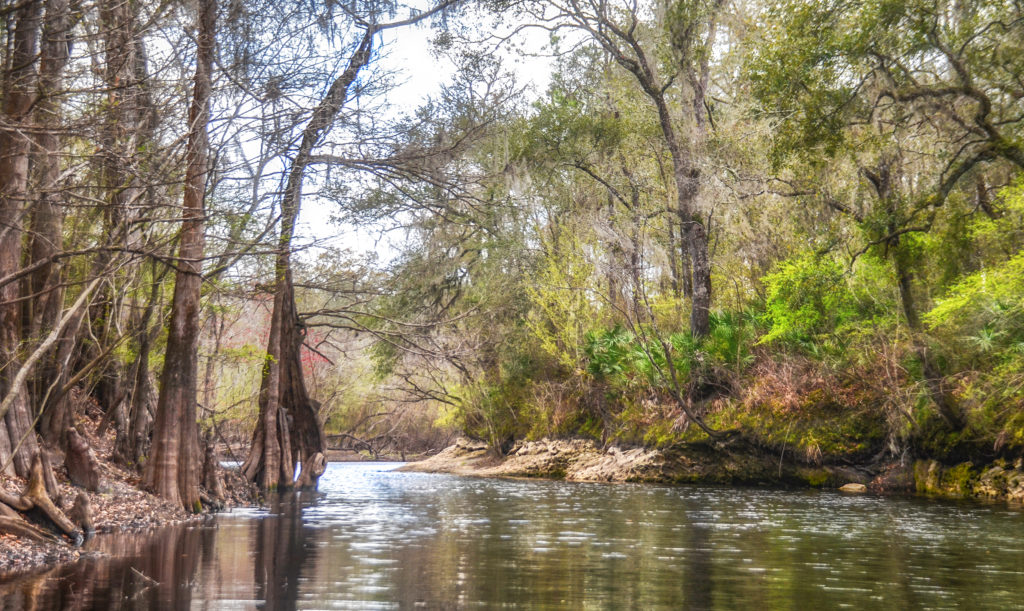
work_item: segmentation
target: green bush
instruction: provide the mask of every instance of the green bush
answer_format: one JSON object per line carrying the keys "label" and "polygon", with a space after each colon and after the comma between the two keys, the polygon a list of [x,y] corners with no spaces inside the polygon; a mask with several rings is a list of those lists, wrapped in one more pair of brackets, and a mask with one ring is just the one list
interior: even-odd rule
{"label": "green bush", "polygon": [[603,381],[615,378],[624,375],[630,367],[631,356],[635,349],[633,334],[617,324],[613,329],[587,332],[584,337],[583,352],[587,360],[586,371],[596,379]]}
{"label": "green bush", "polygon": [[763,278],[767,294],[764,321],[768,327],[768,332],[761,338],[759,343],[768,343],[778,339],[799,344],[813,341],[822,335],[832,333],[843,324],[857,317],[857,303],[847,281],[842,266],[830,257],[808,253],[776,265],[775,269]]}

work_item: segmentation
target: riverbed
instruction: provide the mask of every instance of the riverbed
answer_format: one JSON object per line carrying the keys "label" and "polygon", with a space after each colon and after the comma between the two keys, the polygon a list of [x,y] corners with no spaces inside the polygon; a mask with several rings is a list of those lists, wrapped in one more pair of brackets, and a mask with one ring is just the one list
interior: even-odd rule
{"label": "riverbed", "polygon": [[844,494],[828,491],[588,483],[480,478],[395,472],[398,463],[331,463],[320,483],[320,492],[282,496],[264,510],[232,511],[204,524],[166,529],[153,535],[109,535],[95,538],[83,560],[47,573],[0,582],[0,609],[353,609],[558,608],[638,609],[917,608],[1024,609],[1024,511],[1007,505]]}

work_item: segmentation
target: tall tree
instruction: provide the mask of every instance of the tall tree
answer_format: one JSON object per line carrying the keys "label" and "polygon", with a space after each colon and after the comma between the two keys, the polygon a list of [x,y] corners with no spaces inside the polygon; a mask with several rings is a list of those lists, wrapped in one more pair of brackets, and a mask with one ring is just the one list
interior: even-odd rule
{"label": "tall tree", "polygon": [[[104,59],[103,83],[108,105],[100,126],[99,175],[104,194],[103,222],[115,244],[126,249],[153,248],[144,222],[157,196],[146,183],[142,168],[153,165],[155,142],[154,133],[159,122],[159,115],[150,92],[146,49],[140,29],[139,3],[122,0],[105,0],[98,6],[104,41],[103,49]],[[121,418],[117,430],[117,455],[125,464],[139,465],[148,446],[155,393],[149,362],[154,332],[152,322],[160,295],[161,281],[167,274],[166,268],[161,271],[150,265],[148,277],[151,287],[139,287],[143,304],[132,308],[127,324],[131,352],[136,358],[126,367],[118,363],[111,365],[119,379],[120,390],[105,393],[115,397],[107,420]],[[138,277],[147,278],[146,272],[139,268]]]}
{"label": "tall tree", "polygon": [[[43,5],[40,0],[19,4],[7,18],[9,40],[5,46],[0,123],[0,278],[15,277],[20,268],[29,197],[28,186],[31,149],[30,123],[36,85],[39,42]],[[10,468],[22,477],[28,477],[32,457],[37,448],[25,382],[17,383],[22,364],[21,354],[23,335],[19,297],[19,282],[8,281],[0,289],[0,396],[4,396],[6,408],[0,408],[0,465]]]}
{"label": "tall tree", "polygon": [[[665,329],[665,317],[654,314],[659,289],[651,285],[652,273],[665,257],[671,262],[677,251],[673,234],[676,209],[666,215],[665,196],[673,192],[672,164],[659,117],[652,116],[645,104],[646,94],[632,86],[633,76],[605,71],[601,88],[573,86],[573,79],[586,78],[601,66],[592,50],[582,49],[551,89],[550,100],[540,104],[528,137],[535,143],[525,151],[525,158],[545,159],[556,168],[553,181],[572,180],[572,202],[562,215],[548,215],[548,228],[554,239],[541,238],[548,261],[571,260],[580,255],[565,253],[563,244],[578,240],[589,245],[587,250],[602,254],[594,267],[603,267],[609,286],[606,307],[613,325],[624,325],[637,342],[646,365],[655,373],[651,381],[672,397],[684,417],[714,437],[719,432],[706,425],[695,405],[713,382],[696,371],[678,372],[675,358],[663,358],[678,349]],[[539,284],[564,288],[533,290],[537,305],[555,315],[544,323],[555,328],[585,325],[576,335],[594,329],[578,316],[560,316],[554,305],[565,299],[555,292],[593,290],[597,278],[574,282],[564,281],[540,280]],[[589,68],[575,77],[573,67],[589,56],[595,57],[582,63]],[[554,189],[544,188],[547,198],[555,202]],[[542,326],[534,326],[541,338],[547,334]],[[575,176],[565,174],[564,168],[573,168]],[[559,346],[559,351],[581,347]]]}
{"label": "tall tree", "polygon": [[369,18],[353,17],[362,33],[342,73],[333,80],[325,95],[312,112],[287,173],[287,180],[280,204],[281,218],[275,265],[275,288],[268,343],[259,401],[260,413],[250,452],[241,470],[248,479],[259,482],[265,490],[292,487],[295,479],[295,463],[302,462],[300,486],[314,487],[322,471],[317,465],[323,461],[322,453],[326,447],[322,426],[314,403],[310,400],[302,372],[301,350],[304,337],[304,328],[297,314],[291,268],[292,241],[301,204],[302,189],[306,171],[312,162],[315,149],[323,142],[349,98],[357,78],[372,59],[376,40],[384,31],[418,24],[457,4],[459,0],[444,0],[432,8],[407,19],[378,24],[376,11],[371,11]]}
{"label": "tall tree", "polygon": [[[64,303],[62,268],[56,258],[63,250],[64,195],[60,181],[64,157],[59,134],[62,116],[60,97],[64,70],[70,59],[72,41],[71,32],[75,19],[68,0],[48,0],[46,7],[41,36],[38,87],[38,100],[33,111],[36,130],[34,168],[36,196],[29,219],[30,229],[27,259],[34,272],[26,278],[25,323],[26,337],[33,343],[41,342],[57,325]],[[69,362],[81,314],[76,313],[74,323],[65,331],[52,354],[48,356],[30,383],[33,407],[42,413],[39,429],[43,439],[54,444],[59,442],[65,430],[67,401],[61,390],[70,377]]]}
{"label": "tall tree", "polygon": [[196,62],[192,99],[189,111],[189,134],[186,155],[186,171],[182,209],[183,220],[181,229],[174,291],[165,357],[153,431],[152,449],[145,469],[144,484],[156,494],[191,511],[200,510],[199,481],[203,457],[199,447],[197,414],[198,341],[200,328],[202,273],[205,240],[204,229],[206,186],[209,169],[209,127],[217,9],[216,0],[200,0],[197,19]]}
{"label": "tall tree", "polygon": [[[709,131],[708,94],[712,54],[716,39],[722,0],[683,0],[657,5],[657,11],[633,1],[611,2],[600,0],[557,0],[539,4],[534,17],[547,28],[580,30],[597,44],[623,69],[631,75],[654,108],[665,145],[671,155],[674,190],[674,209],[679,218],[679,227],[689,260],[689,266],[680,266],[680,271],[688,268],[691,303],[690,329],[695,338],[708,334],[712,292],[712,283],[706,207],[701,204],[701,186],[704,175],[704,154]],[[660,60],[667,48],[671,57],[669,61]]]}

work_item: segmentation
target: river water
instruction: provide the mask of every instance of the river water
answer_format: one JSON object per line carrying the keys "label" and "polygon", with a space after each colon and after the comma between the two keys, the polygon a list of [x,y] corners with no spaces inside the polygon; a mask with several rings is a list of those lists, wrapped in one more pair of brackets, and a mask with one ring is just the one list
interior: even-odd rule
{"label": "river water", "polygon": [[789,491],[688,486],[618,485],[471,478],[394,472],[395,463],[331,463],[320,483],[320,492],[284,497],[265,510],[234,511],[201,526],[170,528],[154,536],[103,535],[90,544],[96,552],[76,564],[41,575],[0,584],[0,609],[460,609],[464,608],[567,609],[1015,609],[1024,609],[1024,511],[1002,505],[961,504],[919,499],[845,495],[824,491]]}

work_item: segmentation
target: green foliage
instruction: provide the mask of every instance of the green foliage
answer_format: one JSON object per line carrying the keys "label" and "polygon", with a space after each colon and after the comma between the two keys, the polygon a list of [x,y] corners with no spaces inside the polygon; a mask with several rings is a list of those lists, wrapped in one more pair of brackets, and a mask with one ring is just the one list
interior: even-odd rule
{"label": "green foliage", "polygon": [[930,328],[954,343],[969,356],[990,363],[1013,361],[1024,358],[1024,250],[1021,250],[1002,264],[968,275],[950,288],[947,294],[924,318]]}
{"label": "green foliage", "polygon": [[[617,325],[609,329],[591,331],[585,334],[583,352],[586,358],[585,370],[597,381],[605,384],[616,393],[620,402],[628,403],[653,390],[667,398],[672,390],[665,348],[650,329],[645,328],[639,337]],[[711,330],[708,336],[695,340],[689,332],[670,334],[667,341],[677,379],[683,386],[722,382],[723,375],[740,375],[753,361],[751,350],[757,334],[753,315],[724,312],[714,312],[710,318]]]}
{"label": "green foliage", "polygon": [[990,214],[976,215],[968,224],[966,230],[974,246],[974,255],[981,268],[956,279],[923,317],[935,346],[949,369],[960,372],[956,383],[957,395],[963,403],[971,408],[967,414],[967,429],[957,435],[928,424],[920,426],[922,438],[932,454],[938,456],[969,455],[982,440],[989,440],[989,445],[997,450],[1010,451],[1024,447],[1024,404],[1019,400],[1024,389],[1024,238],[1021,221],[1024,216],[1024,184],[1019,183],[1002,191],[996,207]]}
{"label": "green foliage", "polygon": [[567,231],[563,231],[546,249],[544,255],[525,287],[525,293],[532,307],[526,319],[526,326],[543,351],[555,359],[561,367],[569,371],[578,367],[582,359],[581,350],[587,330],[596,318],[596,309],[590,298],[588,287],[592,284],[593,266],[583,257],[584,245],[581,239]]}
{"label": "green foliage", "polygon": [[754,361],[751,349],[757,334],[756,314],[752,311],[735,312],[731,311],[713,311],[710,317],[711,330],[709,335],[703,342],[705,350],[712,356],[712,362],[736,369],[738,373]]}
{"label": "green foliage", "polygon": [[[937,2],[922,0],[871,0],[852,2],[845,0],[784,0],[768,5],[761,36],[751,38],[747,51],[746,71],[755,95],[779,120],[775,137],[775,158],[778,163],[790,155],[812,160],[821,153],[832,156],[853,133],[846,127],[865,118],[873,108],[878,89],[943,85],[944,73],[930,69],[936,57],[953,48],[962,69],[968,70],[981,90],[997,89],[1004,76],[1020,68],[1024,58],[1020,44],[1019,6],[1007,0],[984,2]],[[1016,104],[1020,97],[999,96],[1001,102]]]}
{"label": "green foliage", "polygon": [[600,381],[611,379],[623,375],[629,367],[630,358],[634,355],[635,348],[633,335],[617,324],[614,328],[608,330],[587,332],[584,338],[584,346],[583,351],[587,362],[586,371]]}
{"label": "green foliage", "polygon": [[854,297],[848,286],[844,272],[840,264],[830,257],[808,253],[778,264],[772,272],[763,278],[766,289],[766,309],[764,318],[770,330],[761,338],[760,343],[768,343],[780,338],[794,342],[808,341],[827,333],[832,333],[841,325],[857,316]]}
{"label": "green foliage", "polygon": [[[972,200],[971,180],[1002,185],[1007,173],[991,154],[943,193],[938,186],[978,145],[950,148],[978,103],[956,92],[906,100],[907,87],[944,87],[953,81],[938,44],[955,46],[985,95],[993,91],[994,62],[978,49],[997,49],[1005,66],[1017,66],[1015,26],[980,28],[1014,10],[1003,0],[982,11],[976,2],[931,4],[918,0],[782,0],[715,23],[725,56],[704,43],[717,1],[681,0],[636,23],[683,142],[698,133],[685,99],[694,83],[678,66],[697,68],[707,61],[717,90],[707,107],[707,139],[691,151],[701,186],[699,213],[711,212],[715,311],[706,337],[683,332],[688,312],[686,242],[673,208],[676,194],[671,156],[647,94],[597,45],[584,44],[562,56],[545,96],[526,110],[497,120],[495,134],[459,156],[464,166],[483,170],[469,204],[442,198],[436,209],[419,208],[409,219],[412,239],[385,279],[363,324],[387,339],[370,347],[378,376],[369,384],[430,382],[428,396],[444,397],[437,421],[498,445],[511,436],[573,435],[665,446],[704,435],[681,416],[680,399],[719,429],[740,426],[767,444],[793,449],[812,463],[823,455],[862,456],[883,447],[924,441],[929,407],[917,347],[934,348],[950,388],[969,413],[973,435],[1017,440],[1024,417],[1008,407],[1024,366],[1020,316],[1024,199],[1009,192],[990,209]],[[379,211],[404,212],[410,198],[434,201],[434,184],[383,189],[362,198],[356,219]],[[1018,131],[1004,91],[991,112],[1009,143],[994,156],[1010,155]],[[926,314],[927,330],[906,327],[900,297]],[[432,105],[417,116],[421,140],[431,134]],[[749,42],[742,78],[735,50]],[[959,437],[939,440],[953,448],[963,440]],[[928,111],[929,103],[954,114]],[[761,104],[755,113],[743,100]]]}
{"label": "green foliage", "polygon": [[715,21],[715,14],[721,10],[721,3],[715,0],[677,0],[669,4],[665,17],[665,27],[668,31],[673,49],[684,61],[692,61],[698,64],[710,56],[712,51],[707,44],[707,31]]}
{"label": "green foliage", "polygon": [[993,264],[998,263],[1018,250],[1024,242],[1024,179],[1019,181],[1002,191],[995,208],[990,214],[976,214],[970,217],[972,220],[964,233],[969,237],[975,252],[983,258],[983,263]]}
{"label": "green foliage", "polygon": [[783,115],[774,135],[773,159],[777,166],[789,155],[811,155],[822,148],[827,156],[833,155],[842,142],[845,134],[843,129],[856,83],[841,76],[854,72],[848,62],[841,36],[850,31],[839,26],[845,12],[810,2],[792,1],[779,3],[771,7],[766,17],[767,29],[764,39],[751,46],[747,69],[755,96],[766,106]]}
{"label": "green foliage", "polygon": [[530,400],[530,381],[539,377],[536,364],[527,353],[510,352],[503,355],[496,369],[483,379],[468,381],[454,389],[450,394],[458,399],[458,406],[452,419],[459,423],[463,431],[475,438],[486,440],[493,447],[498,449],[507,439],[525,436],[529,425],[523,418]]}
{"label": "green foliage", "polygon": [[526,147],[518,155],[535,163],[539,160],[561,161],[565,160],[584,161],[595,151],[614,150],[622,144],[628,135],[625,124],[606,108],[595,107],[592,102],[577,96],[573,91],[565,89],[566,82],[553,88],[546,103],[536,103],[537,114],[530,123],[525,139]]}

